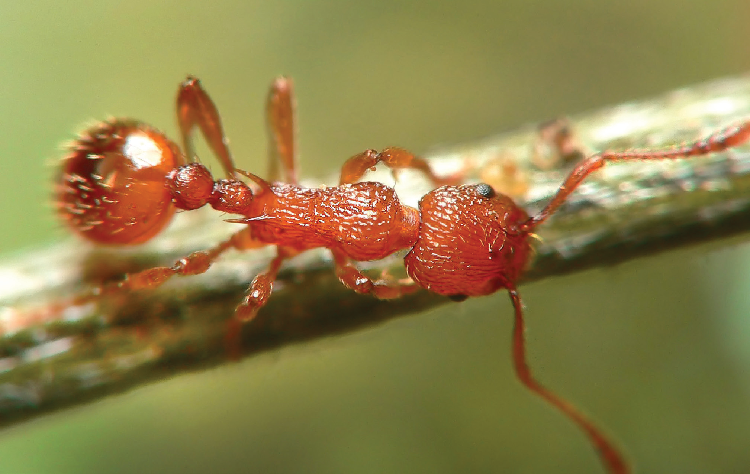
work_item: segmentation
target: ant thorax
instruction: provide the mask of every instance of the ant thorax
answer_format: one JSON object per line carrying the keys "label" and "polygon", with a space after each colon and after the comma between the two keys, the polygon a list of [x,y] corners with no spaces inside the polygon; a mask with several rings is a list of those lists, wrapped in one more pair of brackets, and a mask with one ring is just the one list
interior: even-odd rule
{"label": "ant thorax", "polygon": [[277,245],[281,244],[299,251],[321,247],[340,250],[348,257],[360,261],[378,260],[390,255],[396,251],[410,248],[416,241],[419,228],[419,220],[416,209],[401,204],[393,188],[380,183],[361,182],[333,187],[317,188],[304,188],[296,185],[280,184],[271,185],[255,195],[253,205],[249,206],[244,222],[250,227],[253,237],[259,241]]}

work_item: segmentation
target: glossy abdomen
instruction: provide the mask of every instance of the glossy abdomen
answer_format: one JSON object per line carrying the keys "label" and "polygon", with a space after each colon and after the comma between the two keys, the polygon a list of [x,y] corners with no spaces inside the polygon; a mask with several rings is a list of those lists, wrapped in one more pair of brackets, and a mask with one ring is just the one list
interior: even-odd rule
{"label": "glossy abdomen", "polygon": [[69,152],[62,162],[61,173],[56,185],[56,204],[61,215],[72,230],[89,240],[100,244],[119,245],[143,243],[159,233],[169,222],[175,210],[169,190],[166,185],[166,176],[174,168],[184,163],[184,158],[176,145],[150,126],[133,120],[112,120],[95,125],[84,132],[70,147]]}

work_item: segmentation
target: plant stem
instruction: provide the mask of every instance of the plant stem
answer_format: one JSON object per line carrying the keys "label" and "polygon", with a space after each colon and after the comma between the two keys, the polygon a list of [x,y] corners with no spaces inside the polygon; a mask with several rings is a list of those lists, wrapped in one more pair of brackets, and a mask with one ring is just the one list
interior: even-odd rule
{"label": "plant stem", "polygon": [[[227,363],[225,338],[227,323],[251,280],[271,260],[269,249],[226,255],[204,275],[175,279],[157,290],[103,296],[96,303],[71,308],[64,300],[102,281],[115,280],[124,273],[175,260],[195,250],[209,247],[238,228],[209,210],[183,213],[166,233],[155,242],[136,249],[121,250],[92,248],[75,240],[16,256],[0,265],[0,387],[0,427],[59,408],[80,403],[185,371]],[[616,164],[596,173],[540,231],[537,254],[523,282],[597,266],[610,265],[644,255],[689,244],[723,239],[750,230],[750,146],[704,158],[666,162]],[[349,331],[415,313],[438,304],[456,304],[424,290],[396,300],[382,301],[348,291],[336,280],[327,251],[309,251],[293,260],[281,273],[269,303],[242,332],[242,351],[245,356],[298,342]],[[650,100],[605,109],[570,120],[576,139],[586,151],[668,146],[693,140],[750,116],[750,75],[687,88]],[[452,171],[470,162],[474,181],[495,162],[502,161],[510,174],[529,188],[517,198],[532,212],[539,209],[556,190],[569,167],[562,162],[545,171],[535,167],[532,150],[538,139],[537,127],[526,127],[512,133],[426,156],[438,170]],[[395,188],[403,201],[413,206],[430,187],[419,175],[401,173]],[[403,275],[401,260],[397,257],[361,265],[372,271]],[[380,169],[365,179],[394,183],[389,173]]]}

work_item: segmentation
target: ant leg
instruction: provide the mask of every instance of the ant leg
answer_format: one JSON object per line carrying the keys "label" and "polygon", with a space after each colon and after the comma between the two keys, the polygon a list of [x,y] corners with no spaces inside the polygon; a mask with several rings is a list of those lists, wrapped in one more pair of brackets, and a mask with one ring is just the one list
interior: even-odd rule
{"label": "ant leg", "polygon": [[280,246],[277,246],[277,254],[271,262],[267,270],[255,277],[251,283],[246,295],[242,302],[236,308],[234,320],[239,323],[245,323],[251,321],[257,314],[258,310],[264,306],[272,292],[273,285],[283,261],[296,255],[298,251]]}
{"label": "ant leg", "polygon": [[191,162],[196,160],[196,154],[192,139],[193,129],[198,126],[210,148],[218,158],[228,178],[234,178],[235,166],[228,147],[226,137],[224,133],[219,113],[214,103],[197,78],[190,76],[179,86],[176,102],[177,118],[183,141],[183,150]]}
{"label": "ant leg", "polygon": [[635,150],[620,152],[602,152],[589,157],[577,165],[566,179],[550,202],[538,213],[521,226],[521,231],[530,231],[543,222],[559,208],[562,204],[591,173],[601,168],[608,162],[642,160],[658,160],[673,159],[702,156],[721,151],[741,145],[750,139],[750,120],[738,126],[723,130],[713,134],[704,139],[684,145],[664,150]]}
{"label": "ant leg", "polygon": [[205,273],[213,262],[222,254],[230,249],[244,250],[261,246],[265,244],[253,239],[250,233],[250,228],[246,227],[234,234],[228,239],[206,251],[196,251],[174,263],[171,267],[165,266],[158,266],[135,273],[126,275],[124,280],[117,283],[106,285],[96,290],[92,293],[81,297],[75,304],[79,304],[98,297],[103,294],[124,291],[151,289],[159,287],[172,277],[176,275],[184,276]]}
{"label": "ant leg", "polygon": [[568,120],[562,117],[539,124],[537,137],[532,150],[532,162],[538,169],[547,170],[564,166],[569,163],[575,162],[584,158],[585,154],[581,145],[578,141],[574,132]]}
{"label": "ant leg", "polygon": [[[295,128],[293,84],[291,79],[284,77],[279,77],[272,84],[268,94],[266,110],[269,140],[269,181],[276,181],[282,179],[289,184],[298,184],[297,172]],[[283,177],[279,175],[279,163],[281,164]]]}
{"label": "ant leg", "polygon": [[526,171],[519,167],[516,158],[512,153],[506,151],[500,153],[498,156],[488,161],[479,171],[479,177],[482,183],[488,184],[498,193],[517,199],[523,198],[527,193],[529,189],[529,179]]}
{"label": "ant leg", "polygon": [[625,474],[629,472],[629,468],[623,456],[611,441],[590,421],[570,403],[553,393],[538,382],[533,376],[528,365],[526,356],[525,327],[522,304],[518,292],[513,286],[509,286],[508,291],[515,310],[515,315],[513,335],[513,355],[514,367],[518,378],[526,387],[562,412],[585,432],[601,457],[608,472],[612,474]]}
{"label": "ant leg", "polygon": [[380,299],[394,299],[413,292],[419,289],[416,283],[409,279],[397,281],[382,279],[374,281],[365,275],[354,266],[349,257],[339,250],[331,250],[332,254],[334,258],[336,275],[344,286],[360,294],[371,294]]}
{"label": "ant leg", "polygon": [[299,252],[293,249],[277,246],[277,254],[263,273],[257,275],[251,283],[244,299],[236,308],[234,316],[229,320],[225,340],[227,351],[231,359],[238,360],[241,354],[241,331],[244,324],[254,319],[260,309],[265,305],[273,290],[273,285],[283,261],[294,256]]}
{"label": "ant leg", "polygon": [[459,183],[465,174],[463,170],[445,177],[440,177],[435,174],[428,162],[401,148],[390,147],[378,152],[371,149],[349,158],[342,167],[340,177],[340,184],[348,184],[358,182],[367,170],[374,168],[380,161],[393,170],[402,169],[413,169],[422,172],[430,181],[439,186]]}

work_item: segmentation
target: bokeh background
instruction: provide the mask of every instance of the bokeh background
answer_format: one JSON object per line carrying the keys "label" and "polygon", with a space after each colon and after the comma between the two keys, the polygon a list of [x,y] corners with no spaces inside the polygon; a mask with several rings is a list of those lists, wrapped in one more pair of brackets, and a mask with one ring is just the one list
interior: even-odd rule
{"label": "bokeh background", "polygon": [[[303,176],[326,176],[354,152],[396,144],[418,152],[486,136],[518,125],[657,94],[676,87],[750,70],[750,4],[747,0],[598,2],[594,0],[546,1],[277,1],[269,2],[40,1],[0,2],[0,251],[7,253],[65,237],[49,206],[50,181],[60,144],[89,120],[113,115],[139,117],[175,135],[173,103],[177,83],[188,73],[200,76],[221,110],[234,154],[243,169],[266,171],[263,104],[268,83],[277,74],[291,74],[297,86]],[[582,435],[568,421],[523,390],[513,377],[510,361],[511,308],[506,296],[502,294],[448,306],[352,335],[289,348],[202,373],[186,375],[0,431],[1,473],[220,472],[309,473],[602,472],[597,459]],[[540,378],[589,412],[620,440],[640,472],[731,473],[750,471],[750,247],[739,238],[720,246],[701,247],[524,286],[532,364]]]}

